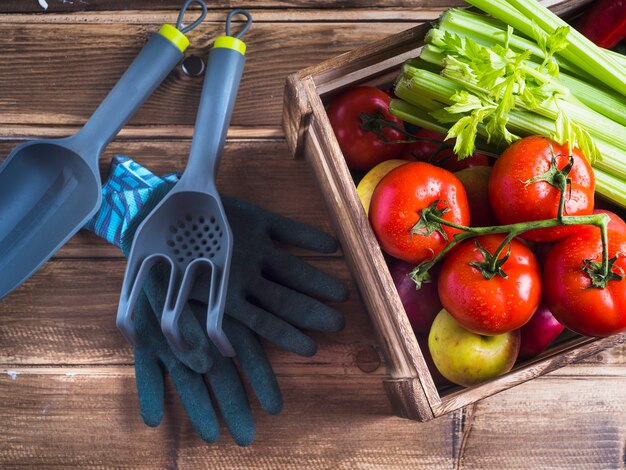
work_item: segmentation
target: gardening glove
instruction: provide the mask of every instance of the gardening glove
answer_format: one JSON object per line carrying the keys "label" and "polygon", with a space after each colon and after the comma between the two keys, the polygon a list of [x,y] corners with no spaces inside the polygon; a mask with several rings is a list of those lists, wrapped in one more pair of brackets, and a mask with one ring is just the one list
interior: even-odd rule
{"label": "gardening glove", "polygon": [[[300,328],[324,332],[336,332],[344,327],[344,319],[340,313],[315,299],[339,302],[348,298],[347,288],[338,280],[275,245],[274,241],[324,253],[334,252],[337,247],[335,239],[321,231],[234,198],[223,197],[222,201],[233,233],[233,251],[226,304],[225,315],[238,319],[258,334],[284,349],[305,356],[313,356],[317,345]],[[93,222],[95,231],[114,243],[122,238],[119,232],[123,232],[128,239],[128,248],[132,245],[133,225],[137,227],[142,219],[131,216],[141,206],[147,215],[168,190],[169,185],[162,185],[150,199],[145,196],[162,180],[125,156],[114,158],[109,185],[103,189],[103,199],[108,207],[101,210],[101,218],[110,223]],[[206,337],[205,328],[186,307],[179,320],[180,331],[188,347],[184,353],[173,348],[178,358],[192,369],[202,373],[207,370],[207,353],[210,340]],[[164,307],[165,293],[162,286],[166,286],[169,274],[165,265],[155,267],[144,285],[153,309],[160,317]],[[209,275],[196,283],[190,298],[206,302],[209,290]],[[167,175],[162,179],[169,183],[177,182],[177,175]],[[111,221],[120,221],[116,229],[111,228]],[[132,191],[119,191],[124,187],[132,187]]]}
{"label": "gardening glove", "polygon": [[[215,346],[209,343],[209,351],[214,360],[212,366],[205,376],[190,369],[177,359],[161,331],[160,323],[144,293],[139,296],[135,309],[134,323],[143,345],[134,347],[136,381],[141,415],[147,426],[157,427],[163,418],[164,394],[164,368],[170,376],[180,400],[195,430],[202,439],[210,443],[219,440],[220,428],[210,396],[211,392],[233,440],[242,447],[252,443],[255,427],[246,391],[234,360],[221,355]],[[271,414],[278,414],[282,409],[282,397],[273,371],[260,343],[252,332],[235,320],[224,318],[223,327],[237,354],[237,362],[258,399],[262,409]],[[206,306],[191,302],[190,305],[199,322],[206,316]]]}
{"label": "gardening glove", "polygon": [[[176,358],[158,327],[164,295],[156,275],[143,288],[149,294],[140,298],[135,311],[135,323],[143,340],[142,346],[135,349],[137,382],[144,421],[153,426],[159,423],[162,416],[163,390],[163,377],[157,364],[162,363],[170,372],[187,413],[198,432],[205,440],[214,441],[219,434],[214,412],[207,397],[206,388],[201,387],[201,376],[182,365],[191,361],[198,367],[205,349],[216,362],[207,377],[230,432],[238,444],[245,445],[252,440],[254,428],[246,396],[233,361],[222,357],[201,332],[206,318],[206,306],[191,302],[189,307],[193,314],[181,316],[180,325],[183,336],[197,338],[196,348]],[[88,224],[90,228],[109,240],[121,245],[126,254],[131,247],[134,230],[167,191],[164,185],[157,186],[161,180],[129,159],[117,156],[112,165],[111,176],[103,191],[103,204],[100,213]],[[280,393],[270,366],[254,334],[237,321],[225,317],[223,326],[236,351],[240,367],[246,375],[264,410],[274,414],[282,408]],[[266,236],[264,243],[273,245],[270,236],[283,243],[293,240],[305,247],[335,248],[332,238],[316,231],[245,203],[232,199],[232,212],[257,210],[265,224],[258,233]],[[321,288],[308,290],[333,300],[340,300],[346,296],[345,288],[337,281],[317,273],[317,279],[325,283]],[[328,321],[307,322],[298,320],[297,326],[312,326],[327,332],[343,326],[343,319],[337,312],[321,309],[322,314]],[[233,302],[228,299],[226,308],[228,313],[233,305],[235,313],[240,315],[249,310],[253,316],[253,325],[258,325],[268,313],[246,301]],[[314,353],[315,347],[312,342],[295,328],[283,327],[290,339],[286,343],[294,349]],[[308,291],[301,281],[311,266],[294,264],[288,275],[293,275],[292,286]],[[270,273],[281,263],[292,260],[287,257],[265,266],[257,262],[260,277],[264,268]],[[245,224],[233,229],[235,240],[247,238],[250,228]],[[254,289],[248,290],[239,282],[239,294],[253,295]],[[280,255],[282,250],[269,250],[269,245],[262,253]],[[247,258],[239,255],[236,243],[233,257],[242,260]],[[297,344],[301,334],[307,344],[303,348]],[[302,295],[294,291],[292,299],[300,300]],[[176,181],[176,177],[172,175],[163,178],[170,182]],[[156,314],[147,300],[157,304]],[[242,218],[252,216],[250,212],[242,212]],[[238,270],[232,269],[231,278],[238,275]]]}

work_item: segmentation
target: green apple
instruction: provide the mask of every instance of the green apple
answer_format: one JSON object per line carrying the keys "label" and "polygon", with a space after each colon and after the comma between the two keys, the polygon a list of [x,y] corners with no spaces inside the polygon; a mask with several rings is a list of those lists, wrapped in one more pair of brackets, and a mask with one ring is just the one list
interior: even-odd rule
{"label": "green apple", "polygon": [[429,334],[428,343],[429,349],[436,367],[444,377],[454,383],[468,387],[485,381],[503,374],[511,370],[517,358],[520,346],[520,331],[516,330],[503,334],[494,336],[485,336],[471,332],[462,327],[446,310],[442,309],[434,320]]}
{"label": "green apple", "polygon": [[384,161],[374,167],[362,178],[357,187],[357,192],[367,215],[374,190],[383,177],[392,170],[408,162],[407,160],[394,159],[390,160]]}

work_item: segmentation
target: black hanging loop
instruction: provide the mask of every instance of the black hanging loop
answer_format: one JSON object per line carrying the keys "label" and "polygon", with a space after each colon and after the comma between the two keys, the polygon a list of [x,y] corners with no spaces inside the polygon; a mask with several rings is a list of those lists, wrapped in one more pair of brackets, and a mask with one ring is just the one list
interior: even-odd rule
{"label": "black hanging loop", "polygon": [[229,12],[227,16],[226,23],[226,35],[231,37],[231,23],[234,16],[239,14],[245,16],[247,20],[242,30],[232,37],[239,39],[248,31],[251,26],[253,21],[251,14],[247,10],[243,9],[236,9]]}
{"label": "black hanging loop", "polygon": [[[187,33],[195,28],[206,18],[207,12],[207,6],[203,0],[186,0],[182,7],[177,20],[176,28],[183,33]],[[183,28],[183,19],[186,12],[189,7],[193,3],[200,5],[202,11],[199,17],[191,24]]]}

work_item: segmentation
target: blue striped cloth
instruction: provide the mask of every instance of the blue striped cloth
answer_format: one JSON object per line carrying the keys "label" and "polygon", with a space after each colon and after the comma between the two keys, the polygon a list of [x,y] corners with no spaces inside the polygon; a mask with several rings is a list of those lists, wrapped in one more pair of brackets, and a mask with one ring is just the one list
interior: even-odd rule
{"label": "blue striped cloth", "polygon": [[94,216],[84,227],[113,244],[120,247],[122,238],[130,222],[136,215],[148,199],[154,188],[165,181],[173,183],[178,182],[179,176],[174,173],[159,177],[155,175],[147,169],[130,158],[119,154],[112,159],[109,176],[102,189],[102,204],[99,210]]}

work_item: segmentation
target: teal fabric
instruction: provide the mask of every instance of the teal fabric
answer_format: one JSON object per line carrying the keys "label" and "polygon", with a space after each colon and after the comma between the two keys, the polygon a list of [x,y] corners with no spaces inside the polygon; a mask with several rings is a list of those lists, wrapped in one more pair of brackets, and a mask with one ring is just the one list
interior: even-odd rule
{"label": "teal fabric", "polygon": [[[148,426],[158,426],[163,416],[164,390],[164,372],[169,373],[181,401],[192,424],[201,438],[214,443],[220,435],[214,404],[218,408],[231,435],[238,446],[250,445],[254,436],[254,424],[242,376],[246,378],[263,409],[272,415],[282,410],[282,398],[274,373],[258,339],[257,334],[288,350],[305,355],[313,355],[317,346],[301,329],[331,332],[343,329],[344,319],[338,312],[315,299],[341,301],[347,297],[347,289],[341,282],[276,246],[274,242],[293,245],[322,252],[336,251],[336,241],[325,233],[233,198],[222,198],[234,236],[233,260],[223,327],[237,354],[236,359],[222,357],[204,333],[206,313],[204,280],[198,282],[179,323],[182,334],[190,349],[182,353],[170,347],[160,329],[160,319],[165,296],[167,274],[162,266],[155,267],[148,278],[135,309],[134,320],[142,344],[134,349],[137,386],[142,417]],[[136,228],[169,190],[178,177],[172,174],[161,179],[126,157],[115,157],[110,177],[103,189],[105,195],[102,209],[87,226],[116,245],[128,256]]]}

